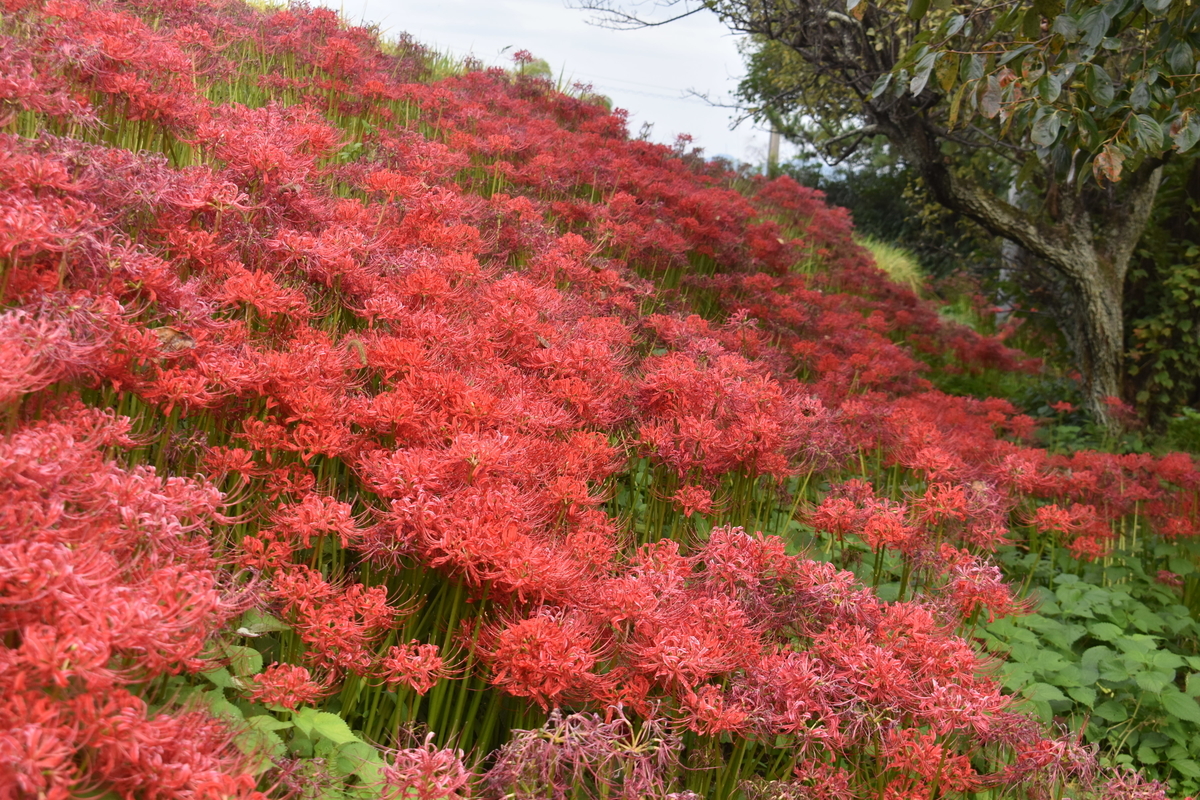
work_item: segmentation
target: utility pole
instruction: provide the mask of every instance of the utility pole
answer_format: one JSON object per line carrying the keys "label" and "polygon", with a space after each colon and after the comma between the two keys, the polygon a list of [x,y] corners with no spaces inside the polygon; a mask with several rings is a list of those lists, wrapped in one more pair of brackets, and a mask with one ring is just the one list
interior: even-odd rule
{"label": "utility pole", "polygon": [[781,136],[779,131],[772,127],[770,134],[767,164],[767,174],[768,178],[773,178],[777,176],[779,171],[779,156]]}

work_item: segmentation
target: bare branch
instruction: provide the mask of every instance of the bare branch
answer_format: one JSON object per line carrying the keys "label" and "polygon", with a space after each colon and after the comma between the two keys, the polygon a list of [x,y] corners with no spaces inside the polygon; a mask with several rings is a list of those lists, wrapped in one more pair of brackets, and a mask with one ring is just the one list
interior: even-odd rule
{"label": "bare branch", "polygon": [[[845,133],[826,140],[820,143],[820,147],[827,154],[826,163],[830,166],[837,166],[853,155],[866,137],[882,133],[881,129],[873,124]],[[832,146],[836,143],[851,138],[855,139],[840,156],[834,157],[832,151]]]}
{"label": "bare branch", "polygon": [[660,3],[654,3],[655,7],[670,7],[682,4],[686,10],[665,19],[657,20],[643,18],[635,13],[631,13],[616,5],[610,0],[581,0],[577,3],[568,2],[568,7],[594,12],[594,16],[587,24],[618,30],[635,30],[663,26],[694,15],[707,9],[704,4],[689,8],[688,0],[670,0]]}

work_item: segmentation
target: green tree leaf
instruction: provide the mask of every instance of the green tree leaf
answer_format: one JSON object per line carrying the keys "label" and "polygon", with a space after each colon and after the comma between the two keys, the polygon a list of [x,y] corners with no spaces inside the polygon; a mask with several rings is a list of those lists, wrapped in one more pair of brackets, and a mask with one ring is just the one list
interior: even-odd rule
{"label": "green tree leaf", "polygon": [[910,82],[909,87],[911,94],[915,96],[920,94],[924,89],[927,84],[933,69],[941,53],[937,51],[933,51],[924,55],[917,64],[913,77]]}
{"label": "green tree leaf", "polygon": [[1054,143],[1061,128],[1061,123],[1056,112],[1052,108],[1042,107],[1036,112],[1031,131],[1031,140],[1040,147],[1048,147]]}

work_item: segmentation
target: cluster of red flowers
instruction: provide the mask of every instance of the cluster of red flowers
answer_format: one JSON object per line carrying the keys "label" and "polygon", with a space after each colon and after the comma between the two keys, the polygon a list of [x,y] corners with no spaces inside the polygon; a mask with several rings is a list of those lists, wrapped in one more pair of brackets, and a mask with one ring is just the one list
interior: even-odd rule
{"label": "cluster of red flowers", "polygon": [[132,447],[128,424],[100,412],[69,404],[51,419],[24,426],[0,444],[0,663],[0,798],[69,798],[87,787],[108,786],[120,793],[150,797],[253,797],[256,782],[228,727],[198,709],[153,713],[152,706],[170,699],[142,690],[149,682],[204,667],[205,645],[245,601],[226,587],[210,543],[213,523],[222,523],[220,494],[209,484],[180,478],[163,478],[147,467],[123,469],[104,457],[106,450]]}
{"label": "cluster of red flowers", "polygon": [[[593,778],[622,763],[628,791],[668,791],[671,771],[698,738],[788,742],[787,786],[821,797],[851,797],[884,774],[890,797],[919,797],[1029,779],[1050,742],[1013,710],[956,626],[979,613],[1006,613],[1018,605],[985,554],[1009,536],[1013,521],[1065,536],[1079,554],[1103,553],[1113,521],[1136,511],[1165,537],[1195,533],[1200,475],[1188,457],[1051,456],[1023,443],[1033,424],[1006,403],[944,396],[920,377],[925,356],[965,369],[1030,367],[998,340],[947,325],[912,293],[890,284],[851,240],[848,215],[786,178],[734,192],[724,169],[688,152],[628,139],[622,116],[528,76],[479,69],[428,81],[429,59],[408,41],[385,51],[371,34],[317,8],[264,11],[222,0],[9,0],[0,46],[0,400],[10,426],[0,456],[0,785],[0,796],[66,797],[78,785],[165,798],[250,794],[258,783],[220,722],[165,695],[166,676],[207,670],[205,645],[241,635],[227,620],[251,601],[278,617],[266,669],[220,688],[247,708],[299,710],[340,692],[335,709],[387,747],[401,744],[401,727],[466,718],[445,684],[485,680],[498,692],[539,706],[588,708],[608,718],[556,715],[542,733],[511,736],[484,783],[503,795],[559,741]],[[930,577],[918,597],[888,604],[833,565],[786,554],[784,539],[683,521],[752,502],[796,507],[812,474],[836,484],[810,518],[816,529],[900,554]],[[471,779],[460,755],[427,743],[395,752],[380,779],[398,796],[465,797]],[[902,500],[863,481],[868,461],[921,487]],[[281,787],[309,773],[278,760]],[[654,748],[628,753],[648,730],[660,731]]]}

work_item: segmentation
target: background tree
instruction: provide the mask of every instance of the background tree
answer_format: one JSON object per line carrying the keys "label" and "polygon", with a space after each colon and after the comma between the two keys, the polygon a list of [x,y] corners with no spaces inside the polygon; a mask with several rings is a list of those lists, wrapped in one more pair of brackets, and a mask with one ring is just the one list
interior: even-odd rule
{"label": "background tree", "polygon": [[[1172,151],[1187,152],[1200,137],[1196,51],[1200,11],[1181,0],[1025,0],[994,3],[930,0],[667,0],[674,17],[711,10],[734,30],[755,36],[752,58],[794,61],[784,80],[747,86],[761,116],[797,113],[826,127],[825,147],[849,151],[877,133],[885,135],[939,203],[1032,253],[1031,278],[1055,288],[1065,334],[1083,376],[1088,407],[1102,420],[1111,419],[1105,398],[1121,395],[1124,288],[1129,264],[1152,211],[1166,161]],[[657,24],[606,0],[586,0],[616,25]],[[979,171],[977,155],[983,151],[1006,168]]]}

